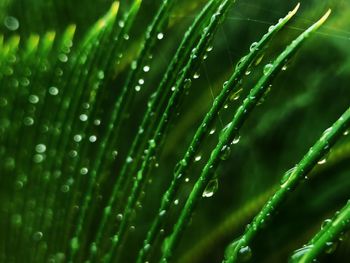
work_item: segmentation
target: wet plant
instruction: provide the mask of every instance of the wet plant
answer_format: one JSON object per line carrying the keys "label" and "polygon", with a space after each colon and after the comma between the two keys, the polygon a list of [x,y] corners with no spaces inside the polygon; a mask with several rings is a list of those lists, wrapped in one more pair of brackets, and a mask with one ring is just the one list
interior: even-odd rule
{"label": "wet plant", "polygon": [[311,1],[281,3],[273,0],[258,4],[253,1],[226,0],[98,1],[87,4],[83,2],[8,0],[0,4],[0,18],[3,22],[0,38],[0,142],[1,217],[0,262],[228,262],[343,262],[349,255],[349,143],[350,116],[347,81],[349,77],[349,33],[346,29],[350,5],[344,2],[327,1],[324,5]]}

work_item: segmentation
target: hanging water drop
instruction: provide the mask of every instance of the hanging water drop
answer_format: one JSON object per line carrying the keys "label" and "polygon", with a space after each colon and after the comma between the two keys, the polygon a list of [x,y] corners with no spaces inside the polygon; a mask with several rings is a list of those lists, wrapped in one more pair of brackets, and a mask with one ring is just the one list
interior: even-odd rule
{"label": "hanging water drop", "polygon": [[202,197],[207,197],[205,198],[212,197],[214,195],[218,188],[218,182],[217,178],[214,178],[210,180],[207,185],[204,191],[203,192]]}
{"label": "hanging water drop", "polygon": [[197,162],[201,160],[201,155],[197,155],[199,156],[196,156],[194,160],[196,161],[194,162]]}

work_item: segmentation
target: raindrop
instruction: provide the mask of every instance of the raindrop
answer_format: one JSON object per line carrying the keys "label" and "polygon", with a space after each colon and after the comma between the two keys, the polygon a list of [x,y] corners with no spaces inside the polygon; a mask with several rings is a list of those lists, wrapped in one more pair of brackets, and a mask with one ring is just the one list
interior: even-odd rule
{"label": "raindrop", "polygon": [[84,122],[85,121],[87,121],[88,117],[86,114],[81,114],[79,117],[80,120]]}
{"label": "raindrop", "polygon": [[85,175],[88,173],[88,168],[84,167],[80,169],[80,174]]}
{"label": "raindrop", "polygon": [[270,63],[265,65],[263,70],[263,74],[266,75],[270,72],[273,67],[274,66]]}
{"label": "raindrop", "polygon": [[120,20],[119,22],[118,20],[118,24],[120,28],[123,28],[125,25],[124,21]]}
{"label": "raindrop", "polygon": [[104,76],[104,71],[102,70],[101,69],[98,73],[98,79],[100,79],[100,80],[104,79],[105,75]]}
{"label": "raindrop", "polygon": [[139,92],[141,90],[141,86],[137,85],[136,87],[135,85],[135,91]]}
{"label": "raindrop", "polygon": [[232,101],[235,101],[239,99],[241,94],[243,90],[243,88],[240,88],[240,89],[234,92],[233,93],[230,97],[231,102]]}
{"label": "raindrop", "polygon": [[141,86],[142,85],[144,84],[144,79],[139,79],[138,82]]}
{"label": "raindrop", "polygon": [[324,159],[319,160],[317,163],[321,165],[321,164],[325,164],[327,162],[327,158],[322,158]]}
{"label": "raindrop", "polygon": [[119,215],[118,213],[116,217],[117,221],[121,222],[123,218],[123,216],[120,212]]}
{"label": "raindrop", "polygon": [[54,96],[58,94],[59,92],[58,88],[56,87],[50,87],[49,90],[49,94]]}
{"label": "raindrop", "polygon": [[131,163],[133,160],[134,159],[130,156],[128,156],[126,160],[127,163]]}
{"label": "raindrop", "polygon": [[211,135],[215,133],[216,129],[214,128],[210,130],[209,134]]}
{"label": "raindrop", "polygon": [[39,231],[38,231],[34,233],[33,236],[33,240],[36,241],[40,241],[42,238],[43,237],[43,233]]}
{"label": "raindrop", "polygon": [[89,140],[91,143],[96,142],[97,138],[95,135],[91,135],[89,138]]}
{"label": "raindrop", "polygon": [[160,32],[160,33],[157,34],[157,38],[160,40],[164,38],[164,34]]}
{"label": "raindrop", "polygon": [[242,261],[246,261],[250,260],[250,259],[252,256],[252,252],[250,247],[248,246],[244,246],[240,248],[238,252],[240,254],[238,255],[240,260]]}
{"label": "raindrop", "polygon": [[201,156],[199,155],[197,156],[196,156],[194,160],[196,161],[194,162],[197,162],[201,160]]}
{"label": "raindrop", "polygon": [[28,99],[30,103],[35,104],[37,104],[39,101],[39,97],[36,95],[30,95]]}
{"label": "raindrop", "polygon": [[46,145],[44,144],[38,144],[37,146],[36,144],[35,151],[38,153],[44,153],[46,150]]}
{"label": "raindrop", "polygon": [[70,188],[69,185],[62,185],[61,188],[61,192],[65,193],[69,192]]}
{"label": "raindrop", "polygon": [[294,251],[291,257],[290,263],[296,262],[300,262],[298,261],[309,251],[313,248],[313,245],[308,245]]}
{"label": "raindrop", "polygon": [[12,31],[16,31],[19,27],[19,23],[18,19],[12,16],[9,16],[5,18],[4,23],[5,27],[9,30]]}
{"label": "raindrop", "polygon": [[147,65],[143,67],[143,71],[145,72],[149,72],[150,70],[150,66]]}
{"label": "raindrop", "polygon": [[179,204],[179,200],[177,199],[174,201],[174,205],[178,205]]}
{"label": "raindrop", "polygon": [[200,76],[200,75],[197,71],[193,76],[194,79],[198,79]]}
{"label": "raindrop", "polygon": [[209,181],[202,195],[202,197],[212,197],[214,195],[218,188],[218,182],[217,178],[213,178],[213,179]]}
{"label": "raindrop", "polygon": [[36,163],[40,163],[44,160],[44,156],[41,154],[35,154],[33,158],[33,161]]}
{"label": "raindrop", "polygon": [[240,135],[236,135],[231,143],[232,144],[238,144],[240,140],[241,136],[240,138]]}
{"label": "raindrop", "polygon": [[276,27],[273,25],[271,25],[268,29],[269,33],[270,32]]}
{"label": "raindrop", "polygon": [[225,145],[224,145],[221,151],[221,156],[219,157],[223,160],[227,160],[229,157],[231,153],[231,148],[229,146]]}
{"label": "raindrop", "polygon": [[58,59],[63,63],[66,63],[68,60],[68,56],[66,54],[62,53],[58,55]]}
{"label": "raindrop", "polygon": [[323,221],[321,225],[321,229],[323,229],[331,223],[333,221],[331,219],[327,219]]}
{"label": "raindrop", "polygon": [[259,43],[255,42],[251,44],[250,49],[251,53],[258,45],[258,44]]}
{"label": "raindrop", "polygon": [[293,173],[296,169],[297,167],[298,166],[294,166],[294,167],[288,170],[283,176],[280,183],[281,183],[282,186],[285,182],[287,182],[289,178]]}
{"label": "raindrop", "polygon": [[80,142],[82,140],[82,136],[78,134],[76,135],[75,135],[73,139],[74,139],[75,142]]}

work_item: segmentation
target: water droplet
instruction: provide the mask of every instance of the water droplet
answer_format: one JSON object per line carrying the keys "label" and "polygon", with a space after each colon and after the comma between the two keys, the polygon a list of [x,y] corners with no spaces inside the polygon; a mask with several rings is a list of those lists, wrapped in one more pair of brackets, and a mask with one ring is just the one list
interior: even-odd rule
{"label": "water droplet", "polygon": [[212,197],[214,195],[218,188],[218,182],[217,178],[213,178],[213,179],[209,181],[202,195],[202,197]]}
{"label": "water droplet", "polygon": [[280,183],[282,185],[286,183],[291,175],[293,174],[297,167],[298,166],[294,166],[294,167],[288,170],[283,176]]}
{"label": "water droplet", "polygon": [[214,128],[210,130],[209,134],[211,135],[215,133],[216,129]]}
{"label": "water droplet", "polygon": [[250,49],[251,53],[258,45],[258,42],[255,42],[251,44]]}
{"label": "water droplet", "polygon": [[199,156],[196,156],[194,160],[196,161],[194,162],[197,162],[201,160],[201,155],[197,155]]}
{"label": "water droplet", "polygon": [[50,87],[49,90],[49,94],[54,96],[58,94],[59,92],[58,88],[56,87]]}
{"label": "water droplet", "polygon": [[104,71],[102,70],[101,69],[98,73],[98,79],[100,79],[100,80],[104,79],[105,75],[104,76]]}
{"label": "water droplet", "polygon": [[327,158],[322,158],[324,159],[319,160],[317,163],[321,165],[326,163],[327,162]]}
{"label": "water droplet", "polygon": [[236,144],[238,144],[241,138],[241,136],[240,135],[236,135],[231,143],[231,145]]}
{"label": "water droplet", "polygon": [[330,254],[334,253],[336,249],[338,244],[336,243],[338,242],[326,242],[326,244],[325,253]]}
{"label": "water droplet", "polygon": [[152,149],[153,148],[157,145],[156,144],[154,139],[150,139],[152,140],[149,140],[149,145]]}
{"label": "water droplet", "polygon": [[38,144],[37,146],[36,144],[35,151],[38,153],[44,153],[46,150],[46,145],[44,144]]}
{"label": "water droplet", "polygon": [[286,71],[288,67],[286,66],[288,65],[284,65],[282,68],[282,71]]}
{"label": "water droplet", "polygon": [[41,154],[35,154],[33,158],[33,161],[36,163],[40,163],[44,160],[44,156]]}
{"label": "water droplet", "polygon": [[65,193],[69,192],[70,188],[70,186],[68,185],[62,185],[61,188],[61,192]]}
{"label": "water droplet", "polygon": [[346,136],[350,133],[350,129],[348,129],[344,131],[343,134],[345,136]]}
{"label": "water droplet", "polygon": [[321,225],[321,229],[323,229],[329,225],[332,221],[331,219],[327,219],[323,221]]}
{"label": "water droplet", "polygon": [[38,231],[34,233],[33,236],[33,240],[36,241],[40,241],[42,238],[43,237],[43,233],[39,231]]}
{"label": "water droplet", "polygon": [[134,159],[130,156],[128,156],[126,160],[127,163],[131,163],[133,160]]}
{"label": "water droplet", "polygon": [[77,237],[73,237],[71,240],[70,244],[72,249],[75,250],[77,250],[79,247],[79,242]]}
{"label": "water droplet", "polygon": [[62,63],[66,63],[68,60],[68,56],[66,54],[62,53],[58,55],[59,62],[60,60]]}
{"label": "water droplet", "polygon": [[160,217],[164,216],[166,214],[166,210],[162,210],[159,214]]}
{"label": "water droplet", "polygon": [[296,262],[300,262],[298,261],[309,251],[313,248],[313,245],[308,245],[294,251],[290,259],[290,263]]}
{"label": "water droplet", "polygon": [[118,213],[116,217],[117,221],[121,222],[123,218],[123,215],[120,213]]}
{"label": "water droplet", "polygon": [[177,199],[174,201],[174,205],[178,205],[179,204],[179,200]]}
{"label": "water droplet", "polygon": [[270,33],[273,29],[274,31],[275,26],[273,25],[271,25],[268,29],[268,30]]}
{"label": "water droplet", "polygon": [[145,72],[149,72],[150,70],[150,66],[147,65],[143,67],[143,71]]}
{"label": "water droplet", "polygon": [[143,80],[145,79],[139,79],[138,82],[140,85],[143,85],[145,81]]}
{"label": "water droplet", "polygon": [[74,135],[73,140],[76,142],[80,142],[82,140],[82,136],[78,134],[76,135]]}
{"label": "water droplet", "polygon": [[270,73],[270,72],[273,67],[274,66],[270,63],[265,65],[263,70],[263,74],[266,75],[269,73]]}
{"label": "water droplet", "polygon": [[121,20],[117,22],[119,23],[118,24],[120,28],[123,28],[125,26],[125,22]]}
{"label": "water droplet", "polygon": [[80,120],[84,122],[85,121],[87,121],[88,117],[86,114],[81,114],[79,117]]}
{"label": "water droplet", "polygon": [[164,34],[160,32],[160,33],[157,34],[157,39],[160,40],[164,38]]}
{"label": "water droplet", "polygon": [[96,142],[97,138],[95,135],[91,135],[89,138],[89,140],[91,143]]}
{"label": "water droplet", "polygon": [[141,86],[137,85],[136,87],[135,85],[135,91],[138,92],[141,90]]}
{"label": "water droplet", "polygon": [[233,122],[231,122],[227,124],[220,132],[219,136],[220,138],[224,136],[226,132],[230,127],[232,123]]}
{"label": "water droplet", "polygon": [[200,76],[201,75],[197,72],[193,75],[193,79],[198,79]]}
{"label": "water droplet", "polygon": [[222,160],[226,160],[230,157],[231,151],[231,150],[230,146],[224,145],[222,149],[221,150],[221,154],[220,159]]}
{"label": "water droplet", "polygon": [[84,167],[80,169],[80,174],[85,175],[88,173],[88,168]]}
{"label": "water droplet", "polygon": [[37,104],[39,101],[39,97],[36,95],[30,95],[28,99],[31,104]]}
{"label": "water droplet", "polygon": [[16,31],[19,27],[20,25],[18,19],[12,16],[7,16],[4,21],[4,24],[7,29],[11,31]]}
{"label": "water droplet", "polygon": [[248,246],[244,246],[240,248],[238,252],[239,254],[238,253],[239,260],[244,262],[245,261],[249,261],[252,256],[252,252],[250,247]]}

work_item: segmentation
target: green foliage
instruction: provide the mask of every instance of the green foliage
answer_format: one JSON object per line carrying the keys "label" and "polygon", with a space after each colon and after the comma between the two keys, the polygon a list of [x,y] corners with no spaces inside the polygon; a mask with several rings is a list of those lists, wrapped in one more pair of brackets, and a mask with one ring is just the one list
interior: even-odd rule
{"label": "green foliage", "polygon": [[3,22],[0,38],[0,203],[0,262],[265,262],[342,262],[350,256],[347,234],[350,224],[349,199],[350,118],[348,80],[350,71],[348,19],[350,4],[345,1],[317,1],[286,2],[274,0],[255,1],[223,0],[101,1],[8,0],[0,2],[0,18]]}

